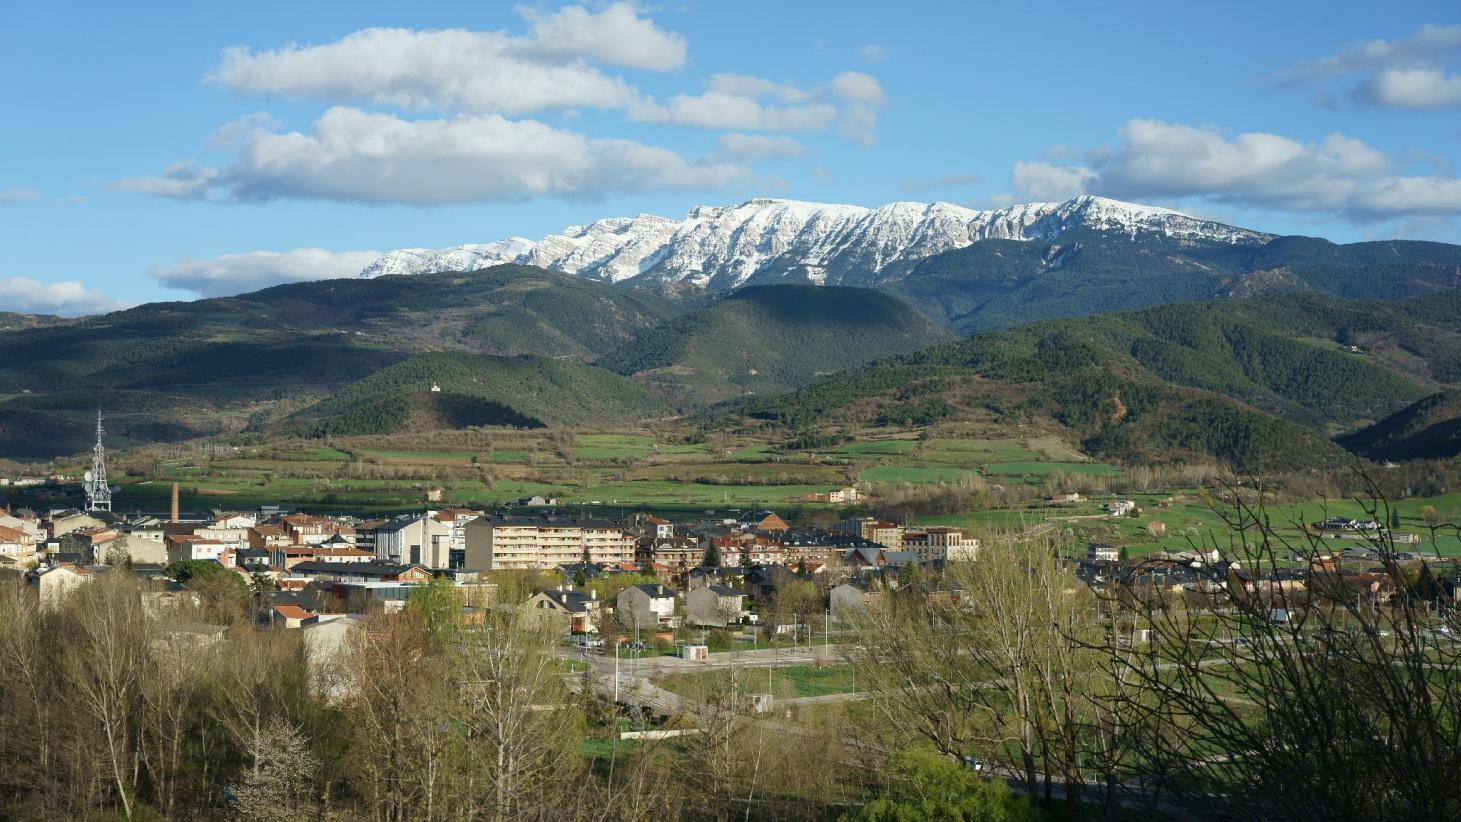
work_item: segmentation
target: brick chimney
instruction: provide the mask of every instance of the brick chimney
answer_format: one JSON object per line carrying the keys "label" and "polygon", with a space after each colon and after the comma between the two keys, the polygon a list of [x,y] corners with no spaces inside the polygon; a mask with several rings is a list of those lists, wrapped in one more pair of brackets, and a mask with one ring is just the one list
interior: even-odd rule
{"label": "brick chimney", "polygon": [[179,483],[173,482],[171,490],[171,506],[170,511],[171,517],[170,521],[176,523],[180,520],[179,501]]}

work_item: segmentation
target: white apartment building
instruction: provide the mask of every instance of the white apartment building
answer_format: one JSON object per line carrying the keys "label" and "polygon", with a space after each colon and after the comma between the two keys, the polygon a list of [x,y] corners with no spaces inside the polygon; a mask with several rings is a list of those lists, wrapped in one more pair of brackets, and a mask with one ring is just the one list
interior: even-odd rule
{"label": "white apartment building", "polygon": [[932,527],[919,530],[909,530],[902,535],[902,550],[913,553],[921,563],[938,560],[959,562],[977,560],[980,542],[977,538],[967,537],[961,529],[945,527]]}
{"label": "white apartment building", "polygon": [[608,520],[542,517],[486,515],[466,523],[465,567],[481,571],[508,569],[547,569],[583,561],[586,550],[589,561],[597,563],[622,563],[634,561],[636,538]]}

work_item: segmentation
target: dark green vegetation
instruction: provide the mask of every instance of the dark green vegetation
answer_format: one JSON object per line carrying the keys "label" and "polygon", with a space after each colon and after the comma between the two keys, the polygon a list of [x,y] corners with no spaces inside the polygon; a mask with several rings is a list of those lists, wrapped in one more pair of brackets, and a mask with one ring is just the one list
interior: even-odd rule
{"label": "dark green vegetation", "polygon": [[1453,389],[1428,396],[1368,428],[1363,429],[1339,440],[1345,447],[1371,458],[1403,460],[1422,458],[1448,458],[1461,454],[1461,393]]}
{"label": "dark green vegetation", "polygon": [[416,354],[343,388],[325,400],[290,417],[285,425],[307,435],[385,434],[491,425],[574,427],[607,422],[633,421],[663,410],[657,399],[633,382],[606,371],[570,361],[534,356],[494,356],[452,352]]}
{"label": "dark green vegetation", "polygon": [[[254,425],[292,412],[419,351],[449,350],[498,355],[528,354],[589,360],[679,311],[679,305],[649,293],[625,290],[532,268],[507,266],[477,272],[314,282],[282,286],[236,297],[146,305],[115,313],[0,334],[0,455],[34,459],[80,451],[89,447],[96,407],[105,408],[114,445],[127,445],[232,432]],[[466,417],[493,417],[486,409],[471,409]],[[443,419],[457,418],[458,409],[441,409]]]}
{"label": "dark green vegetation", "polygon": [[1058,243],[988,240],[924,259],[886,289],[906,298],[921,309],[964,332],[1011,326],[1040,319],[1081,316],[1181,302],[1308,290],[1350,299],[1402,299],[1461,285],[1461,247],[1433,242],[1391,241],[1339,245],[1320,239],[1296,236],[1276,238],[1260,246],[1173,238],[1147,233],[1134,236],[1113,231],[1079,229],[1062,233]]}
{"label": "dark green vegetation", "polygon": [[[295,284],[230,298],[155,304],[83,320],[21,319],[35,327],[0,331],[0,456],[36,460],[87,450],[97,407],[105,409],[113,447],[233,435],[389,435],[475,427],[619,427],[701,410],[718,401],[778,428],[771,435],[814,450],[859,437],[866,426],[915,430],[941,421],[1035,427],[1104,460],[1135,462],[1215,458],[1248,472],[1328,464],[1345,456],[1331,438],[1352,434],[1461,381],[1461,296],[1447,287],[1461,264],[1461,248],[1433,243],[1395,242],[1340,245],[1296,236],[1247,245],[1078,229],[1063,235],[1060,244],[988,240],[923,261],[883,287],[963,329],[1003,326],[1030,318],[1047,318],[950,343],[947,331],[890,294],[856,288],[773,285],[750,286],[687,314],[688,302],[518,265],[455,273]],[[1344,445],[1373,456],[1411,457],[1451,453],[1443,400],[1417,409],[1426,422],[1396,420]],[[1150,303],[1167,304],[1130,313],[1047,319]],[[1382,296],[1387,302],[1348,301],[1325,294]]]}
{"label": "dark green vegetation", "polygon": [[0,311],[0,331],[14,330],[32,328],[56,323],[62,320],[54,315],[37,315]]}
{"label": "dark green vegetation", "polygon": [[851,288],[789,285],[744,288],[707,307],[680,316],[647,331],[597,362],[599,366],[635,379],[682,409],[749,394],[779,393],[804,384],[818,376],[844,370],[881,357],[920,349],[953,338],[951,332],[927,319],[896,298],[875,291]]}
{"label": "dark green vegetation", "polygon": [[1388,303],[1351,302],[1310,294],[1285,294],[1250,300],[1183,304],[1077,320],[1054,320],[980,334],[966,340],[892,358],[819,381],[791,395],[743,401],[735,410],[797,429],[829,423],[848,425],[921,425],[959,419],[1053,426],[1095,456],[1130,461],[1200,456],[1215,457],[1245,470],[1271,470],[1332,461],[1342,454],[1326,437],[1384,417],[1425,395],[1431,386],[1461,379],[1461,292],[1448,291],[1421,299]]}

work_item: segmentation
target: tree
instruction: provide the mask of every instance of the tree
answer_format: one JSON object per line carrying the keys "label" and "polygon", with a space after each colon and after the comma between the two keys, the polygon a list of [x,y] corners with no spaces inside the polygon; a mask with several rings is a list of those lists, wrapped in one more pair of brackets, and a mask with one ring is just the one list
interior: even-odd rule
{"label": "tree", "polygon": [[233,809],[240,818],[252,822],[286,822],[307,817],[314,804],[312,786],[318,766],[300,729],[279,717],[272,717],[265,726],[261,735],[249,745],[245,752],[254,766],[244,771],[239,781],[233,788]]}
{"label": "tree", "polygon": [[842,815],[843,822],[1032,822],[1038,818],[1025,797],[1012,796],[1003,780],[983,780],[970,768],[949,756],[924,749],[908,749],[894,755],[886,772],[887,782],[883,794],[856,811]]}
{"label": "tree", "polygon": [[[1265,497],[1228,493],[1233,506],[1219,510],[1231,534],[1231,552],[1248,576],[1231,578],[1204,603],[1156,587],[1118,586],[1105,597],[1128,611],[1150,631],[1150,641],[1139,646],[1110,636],[1094,646],[1131,689],[1113,700],[1112,709],[1128,717],[1163,713],[1184,722],[1183,732],[1151,735],[1145,759],[1167,763],[1170,773],[1203,773],[1203,780],[1170,779],[1166,790],[1205,814],[1244,818],[1330,819],[1455,818],[1461,815],[1461,724],[1455,721],[1461,700],[1461,647],[1440,635],[1421,597],[1432,587],[1424,572],[1402,562],[1390,532],[1366,537],[1396,593],[1391,602],[1377,601],[1320,560],[1331,552],[1322,539],[1291,524],[1300,537],[1290,538],[1265,508]],[[1292,558],[1311,569],[1300,592],[1247,581],[1274,577],[1291,566]],[[1387,521],[1388,505],[1372,486],[1366,513],[1377,522]],[[1448,632],[1461,632],[1461,620],[1451,615]]]}
{"label": "tree", "polygon": [[461,620],[462,608],[462,599],[456,585],[450,578],[444,576],[434,578],[425,585],[415,587],[409,592],[405,607],[420,619],[432,644],[439,648],[454,638]]}
{"label": "tree", "polygon": [[1018,772],[1028,794],[1052,801],[1054,781],[1064,781],[1068,799],[1079,801],[1082,786],[1080,736],[1096,656],[1079,653],[1078,643],[1095,629],[1094,614],[1067,566],[1062,565],[1049,541],[1018,541],[985,550],[977,563],[961,563],[944,570],[949,589],[962,591],[959,597],[930,597],[926,591],[907,589],[854,615],[854,627],[865,639],[849,653],[860,683],[880,696],[872,701],[891,727],[921,738],[939,753],[959,758],[976,757],[1008,765]]}
{"label": "tree", "polygon": [[713,541],[708,542],[703,556],[702,565],[709,568],[719,568],[721,564],[721,556],[719,548]]}
{"label": "tree", "polygon": [[68,689],[77,709],[101,732],[103,746],[100,754],[124,816],[131,819],[135,798],[135,786],[132,776],[136,745],[132,718],[138,710],[140,674],[145,653],[142,631],[144,617],[135,581],[123,573],[108,573],[73,592],[67,604],[67,634],[70,638],[65,658]]}

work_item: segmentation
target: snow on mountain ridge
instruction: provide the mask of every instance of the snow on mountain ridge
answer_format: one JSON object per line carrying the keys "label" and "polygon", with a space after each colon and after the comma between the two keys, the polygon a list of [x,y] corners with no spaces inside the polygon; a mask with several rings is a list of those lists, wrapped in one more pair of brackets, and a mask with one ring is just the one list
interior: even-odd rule
{"label": "snow on mountain ridge", "polygon": [[507,263],[526,264],[614,283],[634,278],[662,282],[686,282],[715,289],[732,289],[759,275],[797,274],[815,283],[838,282],[844,274],[857,272],[861,280],[874,279],[889,265],[910,262],[987,239],[1051,241],[1075,227],[1130,234],[1149,232],[1180,239],[1233,243],[1261,243],[1272,236],[1199,219],[1169,209],[1133,204],[1092,195],[1055,203],[1027,203],[983,212],[948,203],[893,202],[876,208],[759,197],[729,206],[696,206],[680,221],[653,215],[607,218],[567,229],[536,242],[521,237],[444,249],[402,249],[386,254],[361,272],[362,277],[477,269]]}

